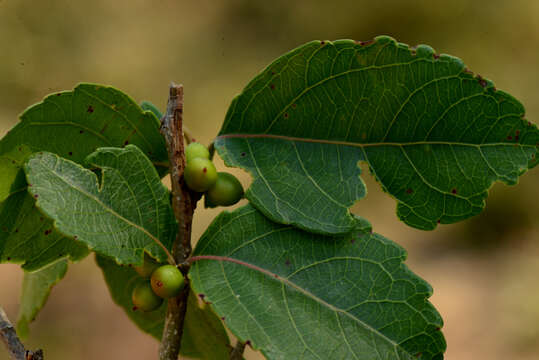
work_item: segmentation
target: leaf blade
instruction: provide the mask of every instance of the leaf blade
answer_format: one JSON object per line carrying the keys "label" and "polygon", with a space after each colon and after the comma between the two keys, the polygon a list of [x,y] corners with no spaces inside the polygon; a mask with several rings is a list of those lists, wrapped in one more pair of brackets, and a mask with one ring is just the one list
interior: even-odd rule
{"label": "leaf blade", "polygon": [[[253,175],[253,184],[245,195],[261,211],[275,221],[321,233],[336,234],[351,231],[353,221],[348,208],[367,193],[361,181],[350,181],[352,189],[347,196],[339,198],[339,189],[319,190],[314,182],[340,183],[339,172],[318,170],[315,158],[306,174],[301,167],[301,159],[310,159],[310,152],[323,153],[318,168],[342,163],[334,148],[351,152],[348,162],[366,161],[386,192],[397,200],[398,216],[409,225],[422,229],[434,229],[438,223],[452,223],[477,214],[482,210],[488,190],[495,180],[514,184],[522,173],[535,166],[539,135],[537,127],[524,119],[524,107],[510,95],[495,89],[492,82],[470,73],[461,60],[447,55],[437,55],[430,47],[423,45],[412,49],[387,37],[379,37],[368,43],[356,43],[352,41],[310,42],[279,58],[254,79],[232,103],[214,145],[227,165],[244,168]],[[333,197],[335,205],[324,211],[309,210],[317,205],[304,199],[305,193],[317,194],[316,198]],[[340,227],[332,228],[323,218],[329,215],[338,216]],[[345,173],[346,179],[360,176],[359,169],[349,167]],[[291,201],[291,189],[282,183],[293,181],[298,189]],[[294,147],[310,148],[294,160]],[[313,223],[309,216],[315,218],[320,224]],[[271,178],[273,182],[264,182],[264,178]]]}
{"label": "leaf blade", "polygon": [[52,289],[65,275],[67,271],[67,260],[60,260],[59,262],[52,264],[33,273],[25,272],[23,282],[17,325],[17,332],[22,338],[26,338],[29,333],[29,325],[35,318],[46,302]]}
{"label": "leaf blade", "polygon": [[75,163],[50,153],[38,153],[31,156],[25,168],[28,180],[32,185],[30,192],[37,200],[36,205],[54,220],[55,227],[63,233],[76,238],[97,252],[116,259],[121,264],[142,264],[144,251],[161,261],[168,259],[163,247],[170,249],[176,230],[175,221],[168,198],[168,192],[148,158],[135,145],[129,145],[124,148],[102,148],[88,157],[88,163],[102,171],[101,184],[94,173]]}
{"label": "leaf blade", "polygon": [[269,359],[308,358],[327,359],[411,359],[421,352],[424,359],[441,359],[445,348],[445,342],[440,331],[442,319],[427,299],[433,292],[429,285],[410,271],[403,263],[406,255],[403,249],[380,235],[365,233],[364,222],[356,232],[335,239],[301,231],[293,227],[280,225],[271,222],[251,206],[246,206],[233,212],[220,214],[200,240],[195,250],[190,275],[193,287],[220,315],[226,317],[225,323],[241,340],[250,340],[255,349],[260,349]]}

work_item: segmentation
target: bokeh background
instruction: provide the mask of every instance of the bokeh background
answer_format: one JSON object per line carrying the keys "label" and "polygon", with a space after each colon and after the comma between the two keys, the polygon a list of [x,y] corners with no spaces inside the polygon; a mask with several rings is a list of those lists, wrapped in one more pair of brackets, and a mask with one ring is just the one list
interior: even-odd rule
{"label": "bokeh background", "polygon": [[[309,40],[349,38],[366,41],[377,35],[386,34],[411,45],[427,43],[439,52],[459,56],[474,71],[494,81],[497,87],[512,94],[524,103],[530,120],[537,123],[539,118],[539,25],[539,2],[533,0],[445,1],[421,0],[398,1],[232,0],[211,1],[135,0],[101,0],[85,1],[63,0],[0,0],[0,136],[15,124],[19,113],[49,93],[70,88],[82,81],[110,84],[128,93],[138,101],[147,99],[164,109],[170,81],[181,82],[186,86],[185,122],[199,140],[208,144],[218,131],[230,101],[260,70],[281,54]],[[433,286],[435,292],[431,300],[445,319],[444,333],[448,341],[447,360],[491,359],[539,359],[539,353],[539,194],[538,187],[539,173],[537,169],[522,177],[518,187],[497,184],[491,189],[486,211],[473,219],[427,232],[412,230],[396,219],[394,201],[384,194],[372,179],[365,175],[370,194],[352,209],[372,221],[374,229],[404,246],[409,252],[408,265]],[[47,359],[156,359],[158,342],[137,330],[109,297],[101,274],[90,257],[80,263],[71,266],[65,279],[54,289],[47,305],[32,326],[28,347],[44,347]],[[2,264],[0,268],[0,302],[12,319],[16,319],[23,273],[17,265]],[[195,221],[194,237],[198,238],[219,211],[200,210]],[[248,175],[235,171],[246,186],[250,181]],[[5,349],[0,345],[0,359],[8,359]],[[248,359],[259,359],[261,355],[248,351]]]}

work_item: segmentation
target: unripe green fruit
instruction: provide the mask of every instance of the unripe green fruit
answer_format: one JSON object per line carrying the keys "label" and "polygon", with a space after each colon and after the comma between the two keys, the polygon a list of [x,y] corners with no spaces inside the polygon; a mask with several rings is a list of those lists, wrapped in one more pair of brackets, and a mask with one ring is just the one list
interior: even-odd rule
{"label": "unripe green fruit", "polygon": [[193,142],[188,145],[185,150],[185,154],[186,162],[188,163],[192,161],[193,159],[198,158],[203,158],[208,159],[210,158],[210,154],[207,148],[203,145],[199,143],[195,142]]}
{"label": "unripe green fruit", "polygon": [[213,186],[206,192],[206,203],[209,207],[218,206],[229,206],[238,202],[243,196],[244,191],[242,186],[238,179],[232,174],[224,172],[219,172],[217,180]]}
{"label": "unripe green fruit", "polygon": [[152,311],[158,308],[162,303],[163,299],[159,297],[153,292],[149,281],[141,281],[137,284],[132,293],[132,301],[134,305],[133,311],[139,309],[146,312]]}
{"label": "unripe green fruit", "polygon": [[216,182],[217,178],[217,172],[215,167],[212,162],[208,159],[202,158],[195,158],[186,164],[184,174],[184,178],[187,185],[190,189],[199,192],[205,192]]}
{"label": "unripe green fruit", "polygon": [[145,253],[144,256],[144,263],[140,266],[135,266],[133,267],[136,272],[141,276],[145,278],[146,278],[150,277],[153,272],[159,265],[158,263]]}
{"label": "unripe green fruit", "polygon": [[155,294],[162,298],[168,298],[177,296],[184,287],[184,278],[182,274],[178,269],[178,268],[172,265],[163,265],[155,270],[152,274],[151,279],[151,288]]}

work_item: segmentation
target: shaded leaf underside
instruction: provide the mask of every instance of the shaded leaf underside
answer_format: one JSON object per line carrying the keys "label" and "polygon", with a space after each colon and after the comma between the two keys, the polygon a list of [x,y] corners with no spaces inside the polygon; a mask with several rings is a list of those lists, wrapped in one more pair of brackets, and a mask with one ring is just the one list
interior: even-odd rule
{"label": "shaded leaf underside", "polygon": [[229,213],[225,212],[218,216],[197,244],[190,273],[193,288],[223,317],[228,328],[243,341],[249,340],[255,349],[260,349],[268,359],[415,359],[420,352],[423,359],[442,359],[446,341],[440,331],[442,319],[427,299],[432,291],[429,285],[415,275],[403,264],[406,254],[399,246],[377,234],[365,233],[365,223],[361,223],[361,228],[343,237],[330,238],[305,232],[271,222],[250,205]]}
{"label": "shaded leaf underside", "polygon": [[278,59],[254,79],[232,103],[215,145],[227,165],[241,167],[249,171],[253,177],[253,182],[246,195],[256,208],[275,221],[322,233],[344,233],[352,229],[354,221],[348,210],[351,205],[366,194],[365,186],[359,177],[358,161],[365,161],[385,190],[397,200],[397,215],[409,225],[421,229],[434,229],[437,223],[453,223],[477,214],[483,209],[488,188],[498,180],[514,185],[522,173],[537,164],[536,154],[539,141],[539,132],[536,126],[525,120],[523,106],[510,95],[496,89],[491,82],[469,72],[459,59],[446,55],[437,55],[430,47],[423,45],[412,49],[387,37],[378,37],[372,42],[362,43],[346,40],[331,42],[312,42],[298,48]]}

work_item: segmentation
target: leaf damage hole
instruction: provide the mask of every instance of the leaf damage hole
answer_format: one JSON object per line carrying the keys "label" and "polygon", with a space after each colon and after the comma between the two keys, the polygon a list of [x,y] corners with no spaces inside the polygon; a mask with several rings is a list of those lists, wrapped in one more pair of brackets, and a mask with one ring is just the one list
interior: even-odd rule
{"label": "leaf damage hole", "polygon": [[87,109],[87,112],[91,114],[92,113],[94,112],[94,107],[93,109],[92,105],[89,105]]}

